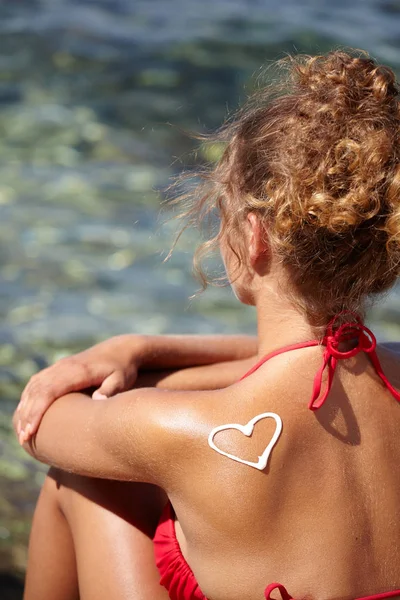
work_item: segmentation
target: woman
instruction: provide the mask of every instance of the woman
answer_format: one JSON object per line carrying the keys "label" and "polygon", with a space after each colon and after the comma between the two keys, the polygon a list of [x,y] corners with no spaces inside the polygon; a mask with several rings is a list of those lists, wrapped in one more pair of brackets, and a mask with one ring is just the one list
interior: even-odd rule
{"label": "woman", "polygon": [[[394,285],[400,268],[400,102],[393,73],[364,54],[335,51],[324,56],[287,59],[288,76],[276,94],[276,87],[257,94],[222,131],[225,152],[186,214],[190,221],[218,209],[222,223],[217,238],[229,280],[239,300],[257,307],[258,341],[244,338],[117,338],[58,364],[31,380],[13,419],[21,442],[30,454],[52,466],[39,499],[32,530],[25,600],[142,598],[184,600],[257,600],[280,592],[283,598],[351,598],[400,596],[400,522],[399,361],[395,354],[375,346],[375,338],[362,321],[368,299]],[[64,393],[101,385],[91,398],[83,393]],[[153,560],[153,533],[156,559],[163,589]]]}

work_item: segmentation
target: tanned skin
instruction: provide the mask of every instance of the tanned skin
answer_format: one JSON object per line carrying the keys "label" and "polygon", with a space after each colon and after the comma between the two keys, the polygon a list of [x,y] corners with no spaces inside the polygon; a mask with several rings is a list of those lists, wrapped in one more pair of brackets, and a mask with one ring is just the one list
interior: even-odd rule
{"label": "tanned skin", "polygon": [[[314,414],[307,407],[316,371],[321,365],[323,347],[317,346],[283,354],[266,363],[248,378],[238,381],[245,370],[243,361],[231,362],[230,385],[225,374],[223,386],[200,390],[186,389],[182,382],[178,390],[155,387],[137,388],[100,401],[78,392],[58,398],[45,412],[36,433],[30,437],[28,423],[34,406],[20,408],[14,422],[26,450],[53,468],[43,490],[34,520],[25,600],[70,599],[122,600],[129,597],[164,600],[169,597],[158,585],[158,576],[152,555],[151,536],[165,500],[159,489],[166,493],[177,514],[176,531],[178,540],[204,594],[211,600],[260,600],[268,583],[280,580],[295,597],[350,599],[400,587],[400,465],[400,405],[383,385],[363,352],[339,364],[327,403]],[[239,299],[251,299],[257,310],[259,356],[291,343],[315,339],[316,332],[288,296],[282,294],[284,273],[273,259],[268,273],[258,267],[263,248],[258,226],[250,216],[247,242],[249,268],[235,284]],[[206,441],[213,427],[229,423],[244,423],[266,411],[277,413],[283,420],[283,431],[263,472],[223,457],[211,449]],[[249,460],[256,460],[273,433],[274,422],[265,420],[256,425],[251,439],[231,431],[220,433],[215,441],[226,451]],[[385,372],[393,385],[400,389],[399,362],[396,354],[381,348],[379,352]],[[44,571],[51,574],[48,582],[39,582]],[[215,365],[201,367],[205,378]],[[230,272],[230,256],[225,256],[225,264]]]}

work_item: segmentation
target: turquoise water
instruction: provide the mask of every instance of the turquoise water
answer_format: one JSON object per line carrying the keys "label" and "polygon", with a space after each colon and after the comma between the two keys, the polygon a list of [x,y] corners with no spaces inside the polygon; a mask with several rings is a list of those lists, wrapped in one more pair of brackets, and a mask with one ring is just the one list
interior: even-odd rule
{"label": "turquoise water", "polygon": [[[111,335],[124,332],[254,332],[254,311],[239,305],[228,289],[212,289],[192,301],[187,300],[198,288],[191,275],[191,256],[197,234],[187,234],[167,265],[162,263],[173,239],[173,224],[161,226],[159,193],[172,175],[193,164],[193,144],[185,131],[207,131],[219,125],[251,89],[263,65],[290,52],[320,53],[343,44],[363,48],[399,71],[400,67],[400,1],[357,0],[352,2],[303,1],[117,0],[3,0],[0,7],[0,343],[1,372],[0,429],[0,567],[23,571],[27,530],[42,471],[20,452],[10,433],[10,414],[24,384],[33,372],[62,356]],[[372,317],[377,332],[383,339],[400,339],[398,294],[392,292]]]}

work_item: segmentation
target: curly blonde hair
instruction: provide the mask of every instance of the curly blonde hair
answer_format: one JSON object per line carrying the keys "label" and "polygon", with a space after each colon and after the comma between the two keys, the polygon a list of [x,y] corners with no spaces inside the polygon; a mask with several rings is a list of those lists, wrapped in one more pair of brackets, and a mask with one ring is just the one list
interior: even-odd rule
{"label": "curly blonde hair", "polygon": [[210,249],[216,246],[223,232],[242,265],[246,258],[240,234],[247,212],[255,212],[259,215],[270,244],[288,273],[291,285],[310,319],[322,323],[341,310],[361,310],[364,300],[374,294],[385,291],[396,281],[400,268],[400,97],[394,74],[390,68],[378,64],[363,51],[337,50],[321,56],[289,56],[277,63],[281,76],[279,81],[257,91],[246,103],[209,141],[223,143],[224,149],[219,163],[195,174],[200,181],[189,193],[180,195],[174,202],[185,205],[182,215],[188,224],[199,226],[217,210],[222,218],[223,228],[198,248],[195,254],[195,268],[206,286],[207,280],[198,261]]}

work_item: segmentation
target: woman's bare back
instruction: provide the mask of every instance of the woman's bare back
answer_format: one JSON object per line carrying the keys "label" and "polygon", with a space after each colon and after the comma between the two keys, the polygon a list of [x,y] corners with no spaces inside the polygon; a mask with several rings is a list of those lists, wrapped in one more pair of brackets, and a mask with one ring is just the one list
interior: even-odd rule
{"label": "woman's bare back", "polygon": [[[379,379],[365,354],[340,362],[329,397],[321,409],[313,414],[307,407],[315,374],[321,364],[322,348],[308,348],[284,354],[273,359],[248,378],[224,391],[211,394],[209,399],[195,408],[183,425],[185,431],[180,483],[169,495],[180,520],[176,524],[176,533],[184,555],[192,568],[202,590],[209,600],[260,600],[267,584],[280,580],[295,597],[328,598],[348,598],[386,591],[400,586],[398,567],[400,560],[400,479],[397,468],[400,461],[400,444],[397,433],[400,426],[400,406]],[[267,468],[261,472],[220,455],[207,445],[208,434],[216,424],[233,423],[245,424],[256,415],[267,411],[277,413],[283,420],[283,431],[271,455]],[[256,461],[276,429],[273,419],[264,419],[256,424],[250,439],[233,430],[218,433],[214,441],[223,450],[249,461]],[[382,348],[379,353],[384,371],[393,385],[400,388],[399,357]]]}

